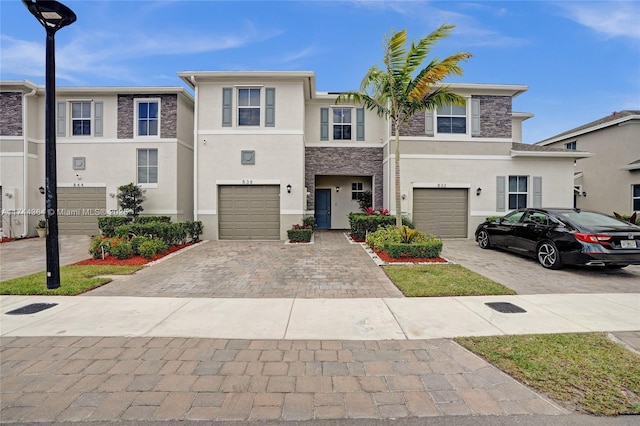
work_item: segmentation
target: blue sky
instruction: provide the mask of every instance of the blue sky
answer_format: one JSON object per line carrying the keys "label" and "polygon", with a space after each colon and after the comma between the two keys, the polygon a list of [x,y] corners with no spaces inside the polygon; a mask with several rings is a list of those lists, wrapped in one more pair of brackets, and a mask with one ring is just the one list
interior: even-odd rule
{"label": "blue sky", "polygon": [[[62,1],[77,13],[78,21],[56,35],[57,84],[61,86],[129,86],[144,85],[177,86],[183,85],[175,73],[188,70],[308,70],[316,73],[318,91],[356,90],[369,67],[382,61],[383,37],[392,30],[407,29],[410,38],[420,38],[444,23],[457,25],[452,35],[438,44],[430,56],[441,58],[460,51],[470,52],[474,56],[463,64],[464,75],[447,81],[474,83],[525,84],[530,90],[514,100],[514,111],[534,113],[535,117],[524,122],[524,141],[532,143],[623,109],[640,109],[640,1],[308,1]],[[19,0],[0,0],[0,79],[27,80],[44,85],[44,31]]]}

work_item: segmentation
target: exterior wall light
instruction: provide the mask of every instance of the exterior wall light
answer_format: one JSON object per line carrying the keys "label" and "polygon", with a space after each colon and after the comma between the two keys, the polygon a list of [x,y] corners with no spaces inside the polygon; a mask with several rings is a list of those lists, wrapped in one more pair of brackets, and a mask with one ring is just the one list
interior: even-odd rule
{"label": "exterior wall light", "polygon": [[290,194],[292,189],[292,188],[291,184],[289,184],[286,186],[287,192],[288,193]]}
{"label": "exterior wall light", "polygon": [[336,186],[336,193],[339,193],[340,189],[340,186]]}
{"label": "exterior wall light", "polygon": [[479,186],[476,191],[476,195],[479,196],[481,195],[482,190]]}
{"label": "exterior wall light", "polygon": [[40,193],[40,194],[44,194],[45,192],[45,188],[42,186],[41,185],[38,189]]}

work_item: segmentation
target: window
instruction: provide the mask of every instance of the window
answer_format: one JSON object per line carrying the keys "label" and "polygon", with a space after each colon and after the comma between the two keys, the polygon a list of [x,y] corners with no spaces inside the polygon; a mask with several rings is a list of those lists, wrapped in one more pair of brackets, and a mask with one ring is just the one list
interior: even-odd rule
{"label": "window", "polygon": [[462,134],[467,134],[467,125],[466,106],[451,105],[438,108],[437,113],[437,133]]}
{"label": "window", "polygon": [[158,149],[137,149],[137,164],[138,184],[155,184],[158,180]]}
{"label": "window", "polygon": [[86,136],[91,135],[91,102],[71,102],[72,124],[72,135],[77,136]]}
{"label": "window", "polygon": [[260,89],[238,89],[238,126],[260,126]]}
{"label": "window", "polygon": [[640,211],[640,184],[638,184],[631,186],[633,187],[632,200],[632,211]]}
{"label": "window", "polygon": [[141,100],[137,102],[137,136],[159,136],[159,101],[155,100]]}
{"label": "window", "polygon": [[333,108],[333,140],[351,140],[351,125],[352,121],[351,117],[352,113],[350,108]]}
{"label": "window", "polygon": [[570,150],[577,150],[577,143],[576,141],[572,141],[572,142],[565,143],[565,149]]}
{"label": "window", "polygon": [[508,205],[509,203],[508,209],[518,209],[527,207],[527,199],[528,191],[527,184],[528,178],[525,176],[509,176]]}
{"label": "window", "polygon": [[524,214],[524,211],[520,211],[516,212],[513,212],[503,217],[503,222],[508,223],[518,223],[521,219]]}
{"label": "window", "polygon": [[352,200],[359,200],[363,193],[364,193],[364,189],[363,184],[362,182],[353,182],[352,185]]}

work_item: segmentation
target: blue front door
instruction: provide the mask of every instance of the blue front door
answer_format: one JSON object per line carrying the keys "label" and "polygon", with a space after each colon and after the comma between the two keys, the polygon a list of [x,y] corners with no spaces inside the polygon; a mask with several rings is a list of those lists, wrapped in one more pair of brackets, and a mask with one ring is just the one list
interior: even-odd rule
{"label": "blue front door", "polygon": [[316,224],[318,229],[329,229],[331,226],[331,189],[316,189],[315,194],[315,214]]}

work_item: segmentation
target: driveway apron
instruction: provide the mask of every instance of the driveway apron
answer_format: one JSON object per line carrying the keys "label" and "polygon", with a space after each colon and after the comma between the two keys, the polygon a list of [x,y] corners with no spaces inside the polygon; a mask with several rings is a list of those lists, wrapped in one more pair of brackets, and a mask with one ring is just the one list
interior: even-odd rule
{"label": "driveway apron", "polygon": [[383,271],[369,257],[359,245],[350,244],[342,232],[334,231],[320,231],[315,233],[314,244],[285,245],[282,241],[210,241],[130,276],[116,278],[111,283],[85,294],[91,296],[203,297],[218,298],[374,298],[403,297],[401,292],[393,285]]}

